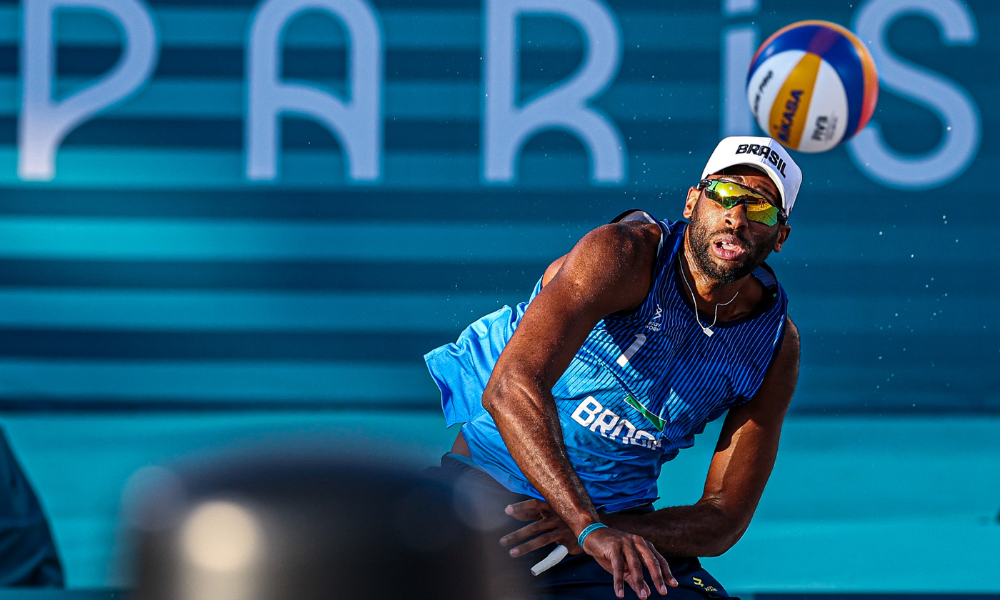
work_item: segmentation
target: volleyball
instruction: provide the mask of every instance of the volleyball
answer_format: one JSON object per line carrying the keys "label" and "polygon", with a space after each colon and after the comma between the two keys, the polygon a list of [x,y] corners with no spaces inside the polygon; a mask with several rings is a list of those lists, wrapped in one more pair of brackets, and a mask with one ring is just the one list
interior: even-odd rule
{"label": "volleyball", "polygon": [[751,61],[747,78],[747,95],[751,110],[759,126],[770,136],[789,149],[805,152],[824,152],[848,140],[864,128],[874,113],[878,92],[878,76],[872,56],[861,40],[846,28],[827,21],[810,20],[791,24],[771,35],[759,48]]}

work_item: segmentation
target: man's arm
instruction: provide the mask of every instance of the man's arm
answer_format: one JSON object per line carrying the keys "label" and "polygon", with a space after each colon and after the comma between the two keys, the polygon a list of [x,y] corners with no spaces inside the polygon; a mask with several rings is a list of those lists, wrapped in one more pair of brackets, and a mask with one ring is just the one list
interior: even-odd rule
{"label": "man's arm", "polygon": [[[735,544],[746,530],[755,511],[773,467],[777,452],[781,428],[798,377],[800,341],[797,329],[789,319],[783,343],[756,395],[744,405],[731,409],[726,418],[709,470],[702,497],[695,505],[665,508],[645,515],[605,515],[602,520],[615,528],[642,536],[666,556],[718,556]],[[548,543],[568,541],[568,532],[559,533],[562,526],[542,502],[529,501],[513,507],[508,512],[524,520],[539,520],[505,537],[501,543],[512,545],[534,535],[541,535],[516,548],[519,555]]]}
{"label": "man's arm", "polygon": [[[557,266],[546,273],[547,282],[527,310],[497,362],[483,396],[483,406],[491,414],[508,449],[527,479],[548,501],[576,537],[586,527],[601,520],[568,457],[551,390],[598,321],[608,315],[640,306],[650,288],[660,234],[659,227],[650,224],[620,223],[601,227],[587,234]],[[660,560],[646,546],[645,541],[606,527],[588,535],[585,550],[615,575],[615,591],[621,596],[623,576],[642,598],[648,594],[642,579],[643,561],[662,594],[667,592],[658,573]]]}
{"label": "man's arm", "polygon": [[716,556],[725,552],[741,538],[751,521],[772,470],[777,454],[781,429],[798,378],[800,342],[797,327],[788,319],[783,344],[757,393],[749,402],[730,410],[725,420],[709,470],[702,497],[695,505],[661,509],[642,518],[626,515],[610,515],[604,520],[624,530],[641,535],[652,542],[666,556]]}

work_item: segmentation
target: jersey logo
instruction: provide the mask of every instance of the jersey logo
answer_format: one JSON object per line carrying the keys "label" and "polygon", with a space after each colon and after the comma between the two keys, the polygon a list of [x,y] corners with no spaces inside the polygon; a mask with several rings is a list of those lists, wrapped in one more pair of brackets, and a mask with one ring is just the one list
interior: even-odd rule
{"label": "jersey logo", "polygon": [[646,328],[651,331],[656,332],[660,331],[662,324],[659,320],[662,316],[662,311],[661,307],[657,304],[655,314],[653,318],[647,323]]}
{"label": "jersey logo", "polygon": [[653,425],[658,431],[663,432],[665,424],[665,421],[661,418],[653,414],[644,407],[634,398],[630,395],[627,395],[625,399],[626,402],[635,409]]}
{"label": "jersey logo", "polygon": [[577,407],[572,414],[572,419],[582,426],[597,434],[625,445],[635,445],[650,449],[658,449],[663,440],[657,440],[653,434],[639,429],[631,423],[605,407],[592,396],[588,396]]}

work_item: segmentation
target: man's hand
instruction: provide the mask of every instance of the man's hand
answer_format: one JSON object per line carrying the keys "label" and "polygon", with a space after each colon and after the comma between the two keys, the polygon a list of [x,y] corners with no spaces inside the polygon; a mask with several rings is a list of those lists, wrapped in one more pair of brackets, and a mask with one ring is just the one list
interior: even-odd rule
{"label": "man's hand", "polygon": [[501,539],[501,545],[508,546],[532,538],[510,550],[512,556],[519,556],[552,543],[565,545],[574,555],[586,551],[606,570],[613,575],[615,593],[620,598],[624,596],[624,581],[628,583],[640,598],[649,598],[650,590],[643,577],[643,566],[648,570],[652,582],[661,595],[667,595],[667,585],[675,587],[679,584],[673,577],[666,561],[653,545],[640,536],[626,533],[610,528],[601,528],[590,533],[585,540],[585,548],[581,549],[572,531],[544,501],[529,500],[506,507],[506,513],[522,521],[535,521]]}
{"label": "man's hand", "polygon": [[640,598],[649,598],[650,590],[643,577],[643,564],[649,572],[651,579],[661,595],[667,595],[667,587],[664,580],[664,575],[676,586],[666,561],[654,547],[640,536],[606,527],[592,531],[584,540],[584,551],[593,556],[602,567],[613,575],[615,594],[620,598],[624,598],[624,588],[623,581],[627,581]]}
{"label": "man's hand", "polygon": [[533,499],[507,506],[505,513],[521,521],[534,521],[529,524],[501,538],[500,542],[502,546],[518,545],[510,550],[510,555],[514,557],[521,556],[552,543],[560,544],[566,547],[572,555],[583,553],[577,542],[577,538],[566,524],[551,508],[547,503],[537,499]]}

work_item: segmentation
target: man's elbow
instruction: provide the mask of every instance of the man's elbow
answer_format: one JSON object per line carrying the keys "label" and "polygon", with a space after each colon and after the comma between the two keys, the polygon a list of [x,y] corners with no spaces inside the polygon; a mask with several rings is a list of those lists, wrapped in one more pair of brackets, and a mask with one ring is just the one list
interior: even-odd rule
{"label": "man's elbow", "polygon": [[495,418],[505,409],[510,406],[510,401],[515,389],[521,387],[515,383],[515,378],[509,375],[505,376],[495,376],[491,378],[483,393],[482,400],[482,406],[489,414]]}
{"label": "man's elbow", "polygon": [[706,557],[717,557],[722,555],[734,546],[742,537],[746,530],[746,527],[728,530],[722,535],[717,537],[714,542],[710,544],[703,556]]}
{"label": "man's elbow", "polygon": [[498,386],[491,378],[483,393],[481,401],[483,407],[489,414],[494,415],[497,408],[500,404],[499,399]]}
{"label": "man's elbow", "polygon": [[498,395],[488,388],[484,392],[482,398],[482,406],[490,415],[496,417],[496,412],[500,404]]}
{"label": "man's elbow", "polygon": [[706,557],[714,557],[721,556],[736,544],[742,537],[748,528],[753,514],[743,514],[743,511],[735,511],[735,514],[729,513],[719,506],[713,506],[716,516],[716,522],[715,533],[700,555]]}
{"label": "man's elbow", "polygon": [[541,382],[529,374],[518,372],[507,372],[500,376],[494,375],[488,383],[482,397],[482,407],[497,421],[504,420],[513,415],[533,414],[538,415],[546,412],[544,399],[545,395]]}

